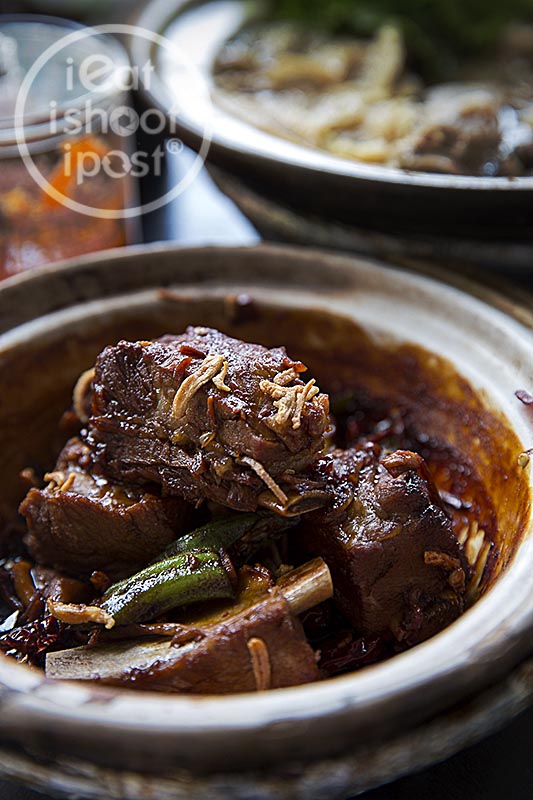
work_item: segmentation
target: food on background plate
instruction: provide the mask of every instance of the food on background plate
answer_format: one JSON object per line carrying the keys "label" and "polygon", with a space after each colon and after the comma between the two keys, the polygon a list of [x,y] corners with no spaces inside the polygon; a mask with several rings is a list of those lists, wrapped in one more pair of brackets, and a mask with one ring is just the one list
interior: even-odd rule
{"label": "food on background plate", "polygon": [[271,4],[268,19],[247,25],[224,45],[214,65],[215,98],[226,110],[271,133],[355,161],[416,171],[492,177],[532,175],[533,169],[533,8],[527,0],[484,4],[482,11],[474,0],[430,3],[356,0],[343,0],[334,4],[293,0],[280,0]]}
{"label": "food on background plate", "polygon": [[17,659],[45,667],[48,676],[172,692],[216,694],[269,689],[315,681],[387,658],[430,637],[455,620],[466,607],[471,568],[443,501],[421,454],[387,445],[382,434],[347,440],[348,419],[337,397],[333,408],[302,362],[290,358],[282,347],[271,349],[237,340],[211,329],[195,327],[181,335],[109,346],[99,355],[94,370],[82,374],[74,391],[72,417],[78,422],[78,434],[68,442],[44,482],[27,470],[35,484],[20,507],[26,522],[24,550],[3,561],[0,571],[0,590],[9,610],[0,630],[0,649]]}

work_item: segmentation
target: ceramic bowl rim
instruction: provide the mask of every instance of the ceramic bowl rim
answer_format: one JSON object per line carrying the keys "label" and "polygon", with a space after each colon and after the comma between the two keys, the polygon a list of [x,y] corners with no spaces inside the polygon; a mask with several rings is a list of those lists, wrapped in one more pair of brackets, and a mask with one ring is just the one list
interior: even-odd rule
{"label": "ceramic bowl rim", "polygon": [[[527,538],[506,571],[486,595],[458,620],[432,639],[390,660],[353,674],[318,683],[253,695],[233,695],[221,697],[189,697],[152,693],[137,693],[126,689],[88,688],[77,683],[46,681],[41,672],[0,657],[0,682],[5,688],[25,695],[24,710],[36,719],[45,716],[56,720],[97,722],[99,727],[145,732],[149,730],[202,734],[269,727],[283,720],[311,720],[315,722],[340,712],[358,714],[363,709],[383,709],[394,697],[407,697],[448,681],[452,675],[467,672],[473,661],[496,660],[511,641],[524,636],[533,624],[533,596],[527,589],[533,555],[533,521],[530,517]],[[191,253],[208,260],[214,253],[230,258],[275,260],[283,257],[303,264],[325,258],[346,268],[377,269],[395,281],[410,280],[430,288],[443,283],[431,276],[413,273],[367,259],[298,248],[269,245],[241,248],[191,248],[160,244],[153,246],[137,246],[66,261],[35,272],[10,278],[0,286],[0,292],[23,292],[51,277],[63,281],[94,267],[101,270],[106,265],[126,269],[129,261],[164,254],[187,258]],[[485,301],[475,298],[476,308],[486,314],[509,316],[489,304],[501,305],[501,300],[484,286]],[[453,287],[453,277],[450,286],[458,302],[473,299],[463,289],[471,283],[461,278],[458,283],[464,288]],[[517,320],[512,329],[525,346],[531,333],[523,323]],[[102,697],[113,698],[113,716],[109,715]],[[454,642],[469,642],[468,647],[453,649]],[[0,335],[0,349],[9,335]],[[157,286],[148,277],[146,286]],[[169,715],[169,702],[175,713]]]}

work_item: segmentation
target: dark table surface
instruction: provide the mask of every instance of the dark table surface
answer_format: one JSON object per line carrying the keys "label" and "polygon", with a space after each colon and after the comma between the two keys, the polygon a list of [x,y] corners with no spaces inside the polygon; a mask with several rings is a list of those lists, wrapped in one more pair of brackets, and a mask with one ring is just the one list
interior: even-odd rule
{"label": "dark table surface", "polygon": [[[533,708],[502,730],[484,741],[441,764],[361,796],[361,800],[508,800],[533,800]],[[218,191],[204,170],[182,196],[165,208],[143,219],[143,241],[172,240],[188,245],[221,244],[228,245],[243,244],[250,245],[259,241],[259,235],[232,203]],[[0,780],[0,800],[42,800],[43,795]],[[192,154],[185,152],[169,161],[162,181],[173,183],[186,167]],[[160,192],[162,186],[152,183],[142,187],[143,200]]]}

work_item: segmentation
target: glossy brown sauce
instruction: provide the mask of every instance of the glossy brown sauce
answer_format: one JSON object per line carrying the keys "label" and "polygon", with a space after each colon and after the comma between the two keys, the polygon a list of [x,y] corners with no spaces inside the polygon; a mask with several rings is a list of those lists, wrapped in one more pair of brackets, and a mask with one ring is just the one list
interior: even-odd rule
{"label": "glossy brown sauce", "polygon": [[0,474],[4,488],[0,512],[4,530],[8,531],[16,519],[16,506],[28,488],[19,477],[20,470],[32,464],[38,472],[47,468],[65,440],[65,434],[58,431],[58,421],[70,402],[71,390],[80,372],[90,367],[101,348],[122,338],[145,339],[183,330],[188,324],[213,326],[235,337],[269,346],[285,344],[290,355],[305,362],[323,392],[330,393],[337,426],[336,441],[342,446],[365,438],[379,440],[383,445],[413,449],[425,456],[454,521],[455,532],[465,542],[471,563],[478,563],[478,574],[471,588],[471,600],[477,596],[477,583],[483,592],[509,561],[523,535],[528,517],[528,489],[523,470],[517,461],[521,445],[506,420],[492,409],[449,362],[419,347],[375,339],[349,319],[321,310],[288,309],[256,303],[250,297],[197,300],[162,290],[158,304],[134,313],[125,309],[111,319],[102,317],[97,325],[79,324],[78,329],[49,335],[33,341],[31,346],[0,354],[0,374],[11,376],[0,406]]}

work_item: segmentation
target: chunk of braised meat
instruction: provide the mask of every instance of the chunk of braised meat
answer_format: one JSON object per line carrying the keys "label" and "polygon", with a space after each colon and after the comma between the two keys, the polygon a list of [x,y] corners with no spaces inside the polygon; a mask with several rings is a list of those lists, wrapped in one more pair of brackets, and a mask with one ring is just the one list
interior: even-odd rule
{"label": "chunk of braised meat", "polygon": [[450,520],[444,510],[421,457],[409,451],[398,451],[382,457],[378,445],[365,448],[337,451],[320,459],[314,469],[314,477],[330,487],[334,497],[333,506],[304,515],[298,538],[299,545],[310,555],[321,554],[332,571],[336,600],[342,612],[360,634],[366,637],[376,637],[405,646],[417,644],[443,628],[457,618],[462,611],[469,568],[462,548],[452,531]]}
{"label": "chunk of braised meat", "polygon": [[503,135],[500,122],[500,111],[503,101],[501,93],[479,84],[449,84],[435,87],[429,90],[426,103],[427,125],[412,146],[412,151],[401,158],[401,167],[409,169],[455,174],[478,175],[507,174],[507,170],[520,167],[504,163]]}
{"label": "chunk of braised meat", "polygon": [[313,650],[308,644],[297,620],[289,614],[284,600],[274,596],[212,628],[198,631],[197,638],[177,646],[168,638],[148,643],[129,641],[87,648],[77,648],[47,660],[47,675],[52,678],[92,679],[107,684],[169,692],[215,694],[262,690],[311,682],[320,677]]}
{"label": "chunk of braised meat", "polygon": [[275,497],[282,507],[288,500],[283,487],[283,472],[303,470],[324,447],[324,436],[329,424],[329,404],[327,396],[320,393],[313,379],[305,381],[301,377],[307,367],[288,357],[284,348],[269,349],[237,340],[211,329],[190,327],[182,336],[166,336],[154,342],[123,342],[105,349],[98,359],[93,382],[93,405],[88,440],[96,450],[98,463],[104,474],[115,480],[124,480],[141,485],[152,482],[160,484],[166,494],[179,495],[192,502],[208,499],[239,510],[254,511],[265,497]]}
{"label": "chunk of braised meat", "polygon": [[49,482],[45,489],[32,488],[19,508],[27,523],[28,531],[25,540],[28,550],[39,563],[46,564],[74,575],[87,576],[96,570],[104,572],[112,579],[123,577],[144,566],[182,533],[190,515],[190,507],[180,498],[162,497],[150,490],[112,483],[102,476],[94,474],[91,451],[83,442],[76,438],[68,442],[59,457],[54,471],[46,476]]}
{"label": "chunk of braised meat", "polygon": [[[294,572],[292,582],[288,576],[285,584],[275,584],[264,567],[244,567],[240,574],[239,593],[235,604],[222,606],[214,611],[193,616],[189,625],[179,625],[177,636],[142,642],[123,641],[75,649],[49,654],[46,664],[47,677],[94,680],[113,685],[127,684],[131,688],[170,692],[213,694],[256,691],[302,684],[321,678],[315,653],[307,641],[301,624],[296,615],[305,607],[329,596],[332,591],[329,575],[324,565],[309,565],[309,571]],[[113,630],[109,632],[112,639],[121,632]]]}

